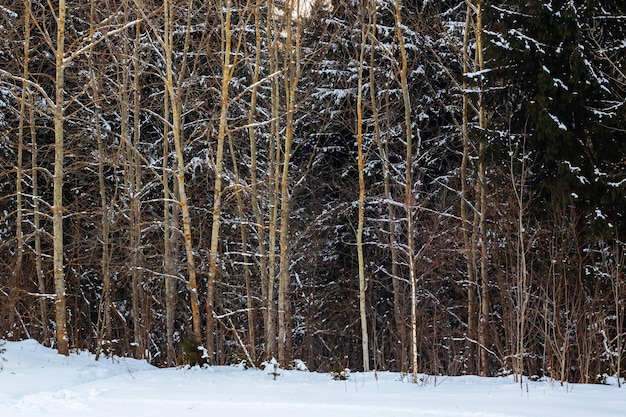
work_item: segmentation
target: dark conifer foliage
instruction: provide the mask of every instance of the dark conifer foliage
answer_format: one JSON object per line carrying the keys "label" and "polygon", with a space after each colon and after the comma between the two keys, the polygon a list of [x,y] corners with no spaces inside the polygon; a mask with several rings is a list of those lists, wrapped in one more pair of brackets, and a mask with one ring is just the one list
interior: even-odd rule
{"label": "dark conifer foliage", "polygon": [[529,151],[535,154],[534,161],[537,165],[536,184],[543,189],[542,196],[569,194],[583,217],[591,216],[598,210],[609,218],[602,219],[620,229],[619,235],[624,234],[623,198],[615,198],[615,188],[608,184],[607,178],[614,177],[626,149],[623,139],[624,120],[620,92],[620,81],[611,76],[613,70],[601,58],[602,51],[614,49],[616,40],[624,38],[624,7],[622,2],[575,1],[571,2],[521,2],[509,1],[491,8],[492,30],[489,34],[494,58],[494,78],[516,80],[507,84],[507,92],[513,99],[511,103],[510,128],[515,132],[529,135]]}
{"label": "dark conifer foliage", "polygon": [[[621,1],[439,1],[351,0],[315,1],[298,15],[296,1],[173,1],[167,15],[160,2],[75,1],[68,1],[64,96],[63,231],[68,335],[71,348],[144,358],[160,366],[194,363],[257,365],[277,354],[306,361],[308,368],[322,371],[367,368],[410,371],[415,346],[419,371],[435,374],[513,374],[588,382],[603,374],[624,374],[625,321],[624,238],[626,231],[626,77],[626,11]],[[36,338],[55,347],[52,215],[53,211],[55,51],[57,31],[55,1],[22,0],[0,4],[0,339]],[[200,309],[201,349],[198,355],[193,309]],[[363,210],[362,259],[357,244],[360,206]],[[211,243],[212,227],[220,225],[217,247]],[[224,144],[222,166],[218,169],[219,142]],[[363,328],[370,342],[362,355]],[[185,243],[187,225],[191,235],[191,253]],[[365,312],[358,297],[364,289]],[[197,288],[189,276],[195,267]],[[287,241],[279,239],[286,224]],[[358,281],[364,268],[365,288]]]}

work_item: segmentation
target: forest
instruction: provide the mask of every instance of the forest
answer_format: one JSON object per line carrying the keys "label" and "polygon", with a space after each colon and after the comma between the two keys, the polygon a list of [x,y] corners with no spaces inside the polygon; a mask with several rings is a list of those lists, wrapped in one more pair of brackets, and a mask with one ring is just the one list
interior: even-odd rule
{"label": "forest", "polygon": [[131,356],[164,367],[203,363],[256,365],[273,357],[286,369],[300,359],[312,370],[391,370],[414,375],[521,375],[584,383],[602,382],[605,375],[626,377],[626,4],[621,0],[211,0],[0,0],[0,340],[35,339],[63,354],[86,349],[101,355]]}

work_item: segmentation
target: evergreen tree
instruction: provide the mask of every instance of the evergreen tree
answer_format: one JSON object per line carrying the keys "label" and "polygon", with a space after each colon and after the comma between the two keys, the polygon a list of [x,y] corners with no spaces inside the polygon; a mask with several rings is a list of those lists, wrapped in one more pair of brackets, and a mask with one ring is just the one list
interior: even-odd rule
{"label": "evergreen tree", "polygon": [[492,78],[503,85],[510,114],[499,123],[509,124],[513,133],[530,134],[529,146],[537,167],[534,183],[543,197],[543,210],[550,210],[550,199],[556,196],[571,200],[578,208],[579,215],[589,221],[598,220],[620,227],[623,235],[625,202],[610,185],[608,178],[612,177],[626,154],[626,143],[621,138],[621,132],[626,124],[623,117],[623,106],[615,106],[616,80],[606,75],[606,65],[597,59],[598,45],[591,36],[601,30],[606,38],[623,39],[626,28],[624,22],[616,17],[624,14],[624,2],[584,1],[549,2],[512,0],[490,7],[491,29],[488,33],[491,40],[489,54],[494,58]]}

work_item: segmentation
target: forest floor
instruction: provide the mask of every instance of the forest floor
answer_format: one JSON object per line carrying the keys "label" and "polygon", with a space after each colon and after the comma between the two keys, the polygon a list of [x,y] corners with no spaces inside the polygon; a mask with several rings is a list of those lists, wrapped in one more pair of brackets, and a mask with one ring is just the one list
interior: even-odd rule
{"label": "forest floor", "polygon": [[485,378],[472,376],[454,377],[421,376],[419,384],[413,384],[404,376],[388,372],[350,373],[347,380],[333,380],[329,374],[293,370],[289,371],[279,370],[276,378],[267,370],[245,370],[239,367],[176,368],[160,369],[138,360],[119,358],[101,358],[98,362],[91,353],[79,353],[64,357],[32,340],[5,343],[0,359],[0,417],[53,416],[130,416],[141,417],[180,416],[331,417],[399,417],[410,416],[433,417],[534,417],[553,416],[584,417],[593,416],[604,417],[623,416],[626,409],[626,387],[618,388],[614,379],[607,385],[560,384],[551,380],[515,383],[512,377]]}

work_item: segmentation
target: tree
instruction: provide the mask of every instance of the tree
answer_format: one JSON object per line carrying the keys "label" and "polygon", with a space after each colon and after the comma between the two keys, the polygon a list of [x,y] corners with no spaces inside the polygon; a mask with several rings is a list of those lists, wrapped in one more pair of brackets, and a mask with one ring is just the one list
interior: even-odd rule
{"label": "tree", "polygon": [[232,2],[228,0],[220,7],[224,11],[223,26],[223,38],[222,53],[223,57],[221,87],[221,103],[218,133],[215,155],[215,165],[214,169],[215,181],[213,188],[213,208],[210,249],[209,272],[207,288],[207,343],[210,359],[213,355],[214,310],[214,283],[217,275],[219,242],[221,218],[223,162],[224,148],[228,128],[229,92],[230,82],[232,78],[234,65],[231,61],[232,47],[232,35],[231,20]]}
{"label": "tree", "polygon": [[[359,63],[357,71],[356,117],[357,164],[359,189],[358,206],[358,222],[356,236],[356,244],[358,260],[359,292],[359,306],[361,326],[362,350],[364,373],[369,371],[369,340],[367,320],[366,297],[367,282],[366,277],[363,242],[364,223],[365,211],[365,171],[366,151],[364,151],[363,114],[363,94],[365,55],[368,44],[372,35],[371,28],[371,22],[366,23],[364,17],[366,14],[365,10],[361,10],[360,14],[361,18],[361,38],[359,46]],[[371,11],[371,3],[368,3],[368,7]]]}
{"label": "tree", "polygon": [[295,125],[295,118],[297,107],[298,85],[300,81],[302,56],[301,37],[300,1],[287,0],[283,13],[286,34],[284,59],[283,63],[285,100],[285,126],[283,157],[280,184],[280,255],[279,285],[278,296],[278,360],[284,365],[290,363],[292,354],[291,315],[289,290],[290,282],[290,267],[289,256],[290,252],[289,235],[290,206],[291,202],[289,178]]}
{"label": "tree", "polygon": [[56,20],[57,28],[55,59],[56,76],[55,81],[55,97],[53,110],[55,143],[54,148],[55,159],[53,188],[53,237],[54,243],[53,248],[55,303],[55,315],[57,350],[62,355],[69,355],[69,343],[67,329],[67,319],[65,285],[63,239],[63,188],[64,144],[64,131],[63,124],[65,119],[64,84],[64,77],[66,64],[65,47],[65,41],[66,5],[65,0],[59,0]]}
{"label": "tree", "polygon": [[[417,280],[415,266],[415,256],[413,236],[414,231],[413,216],[414,199],[413,194],[414,181],[413,176],[414,162],[413,137],[413,128],[411,114],[411,107],[408,84],[408,65],[402,25],[400,2],[395,0],[395,23],[401,60],[400,77],[404,110],[404,119],[406,151],[405,160],[405,197],[404,206],[406,213],[406,233],[407,237],[406,248],[406,254],[408,267],[409,281],[411,289],[411,359],[413,383],[417,383],[418,373],[417,319]],[[419,158],[419,143],[416,157]]]}
{"label": "tree", "polygon": [[[182,70],[178,71],[174,80],[174,66],[173,62],[174,50],[173,38],[174,34],[174,3],[166,0],[163,7],[164,15],[164,32],[162,40],[162,45],[165,58],[165,83],[171,111],[171,124],[174,146],[176,154],[176,179],[178,203],[182,217],[183,235],[185,250],[187,258],[188,288],[189,286],[193,331],[193,341],[199,346],[202,342],[199,300],[195,261],[191,230],[191,218],[185,183],[185,161],[183,152],[182,121],[181,109],[182,85],[185,78],[186,58],[186,52],[189,46],[190,22],[188,18],[185,28],[185,34],[183,60],[180,67]],[[192,11],[189,1],[187,11],[190,18]]]}

